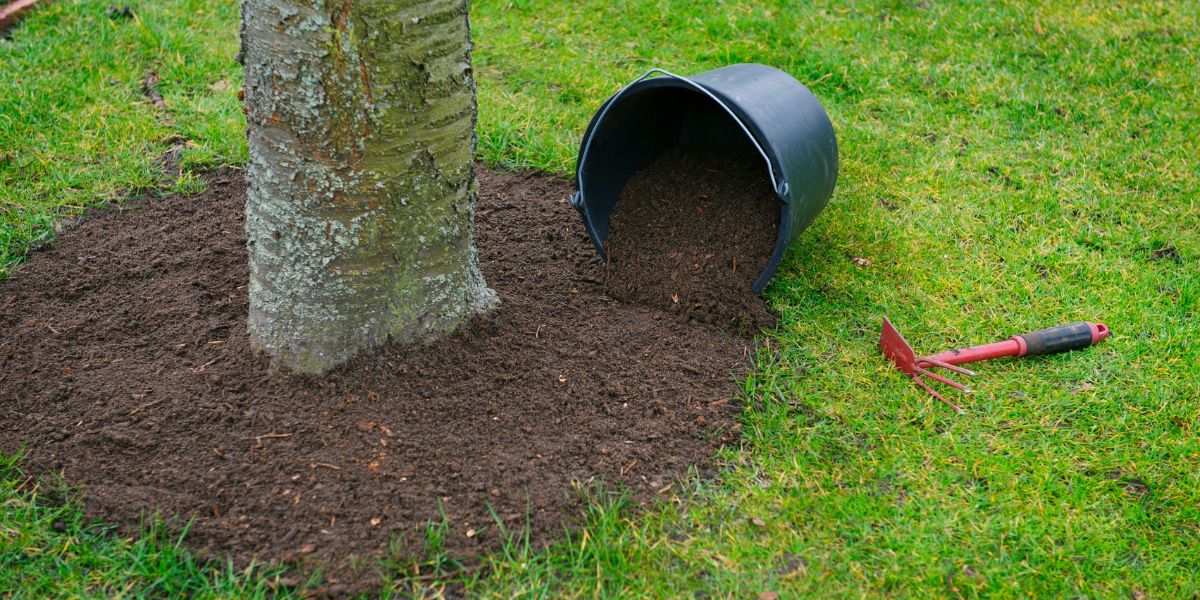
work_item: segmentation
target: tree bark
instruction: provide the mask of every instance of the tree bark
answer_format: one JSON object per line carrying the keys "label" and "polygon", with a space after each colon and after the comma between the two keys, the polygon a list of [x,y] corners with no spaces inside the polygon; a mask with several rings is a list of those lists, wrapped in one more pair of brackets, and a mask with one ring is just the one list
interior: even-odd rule
{"label": "tree bark", "polygon": [[242,0],[242,59],[244,65],[249,155],[246,221],[251,271],[249,329],[253,343],[287,368],[306,373],[320,373],[391,337],[405,343],[429,339],[445,333],[499,302],[482,277],[472,237],[476,183],[473,167],[476,107],[466,0]]}

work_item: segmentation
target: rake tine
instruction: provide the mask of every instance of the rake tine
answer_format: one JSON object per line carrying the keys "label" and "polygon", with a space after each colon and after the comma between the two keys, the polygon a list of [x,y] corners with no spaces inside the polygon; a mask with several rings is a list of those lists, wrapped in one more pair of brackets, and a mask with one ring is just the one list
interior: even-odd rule
{"label": "rake tine", "polygon": [[918,366],[914,366],[914,370],[920,374],[928,376],[933,379],[941,382],[961,390],[965,392],[970,393],[971,390],[965,386],[959,383],[932,372]]}
{"label": "rake tine", "polygon": [[959,414],[965,414],[963,409],[949,401],[923,381],[919,375],[913,375],[914,380],[922,387],[931,394],[952,408]]}
{"label": "rake tine", "polygon": [[976,373],[970,370],[936,359],[925,357],[918,360],[918,362],[925,362],[963,374],[971,376],[976,376]]}

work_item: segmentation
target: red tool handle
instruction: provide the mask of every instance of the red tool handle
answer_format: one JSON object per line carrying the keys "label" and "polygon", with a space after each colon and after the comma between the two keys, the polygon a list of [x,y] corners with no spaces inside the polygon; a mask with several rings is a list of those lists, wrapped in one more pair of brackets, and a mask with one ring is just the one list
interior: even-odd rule
{"label": "red tool handle", "polygon": [[1078,322],[1014,336],[1004,341],[961,349],[952,350],[928,357],[917,359],[918,364],[924,361],[934,364],[940,363],[955,365],[1009,356],[1019,357],[1058,353],[1090,346],[1108,337],[1111,333],[1106,325],[1088,322]]}

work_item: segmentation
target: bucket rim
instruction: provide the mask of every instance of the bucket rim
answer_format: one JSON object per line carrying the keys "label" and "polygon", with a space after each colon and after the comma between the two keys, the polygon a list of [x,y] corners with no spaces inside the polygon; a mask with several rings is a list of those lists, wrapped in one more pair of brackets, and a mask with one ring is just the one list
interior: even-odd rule
{"label": "bucket rim", "polygon": [[582,148],[577,158],[576,169],[576,182],[578,191],[570,200],[580,209],[585,201],[585,183],[583,165],[587,164],[587,158],[591,148],[592,141],[610,109],[632,88],[646,81],[668,78],[683,83],[686,87],[699,92],[714,102],[727,114],[751,142],[766,165],[773,189],[784,204],[789,204],[789,185],[781,169],[777,172],[769,154],[757,137],[746,123],[727,103],[706,87],[686,77],[661,68],[651,68],[639,77],[624,86],[606,101],[588,129]]}
{"label": "bucket rim", "polygon": [[[704,103],[716,118],[733,120],[726,133],[749,141],[765,165],[773,192],[779,202],[779,227],[776,243],[767,264],[751,287],[754,294],[762,294],[775,276],[794,237],[806,228],[829,200],[837,174],[836,136],[827,113],[810,90],[788,73],[772,66],[755,63],[736,63],[685,77],[656,66],[620,88],[597,109],[583,135],[575,167],[576,192],[568,197],[569,204],[581,214],[585,229],[601,259],[607,259],[605,244],[608,222],[616,200],[608,180],[613,177],[629,177],[629,169],[638,167],[629,160],[641,160],[642,154],[611,156],[609,121],[616,120],[621,127],[625,106],[647,101],[654,106],[660,93],[676,89]],[[614,161],[616,172],[610,173],[596,167],[598,155]],[[783,119],[781,128],[763,126],[776,119]],[[794,178],[804,185],[793,191],[789,182]]]}

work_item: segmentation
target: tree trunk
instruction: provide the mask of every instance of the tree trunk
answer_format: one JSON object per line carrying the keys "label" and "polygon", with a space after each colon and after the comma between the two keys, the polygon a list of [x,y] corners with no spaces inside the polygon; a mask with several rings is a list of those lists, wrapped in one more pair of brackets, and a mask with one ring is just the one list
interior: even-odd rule
{"label": "tree trunk", "polygon": [[244,66],[249,155],[246,225],[250,259],[250,332],[252,341],[282,365],[300,372],[320,373],[391,337],[406,343],[442,335],[499,302],[482,277],[472,237],[476,184],[473,167],[476,110],[466,0],[242,0],[242,59]]}

